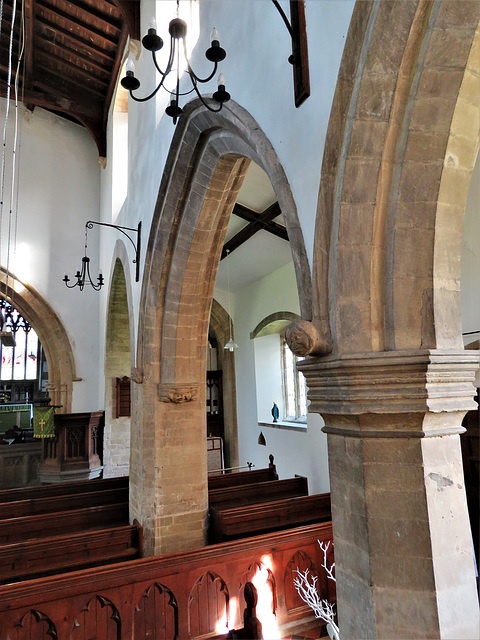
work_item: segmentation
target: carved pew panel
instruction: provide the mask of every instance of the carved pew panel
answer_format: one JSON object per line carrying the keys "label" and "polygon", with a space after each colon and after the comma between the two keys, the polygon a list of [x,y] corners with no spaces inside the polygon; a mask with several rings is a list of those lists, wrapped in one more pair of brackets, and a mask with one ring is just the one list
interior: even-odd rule
{"label": "carved pew panel", "polygon": [[155,640],[169,640],[178,638],[178,605],[173,592],[164,585],[156,582],[148,587],[139,600],[135,609],[134,618],[134,633],[133,640],[143,640],[146,638],[151,638]]}
{"label": "carved pew panel", "polygon": [[[331,540],[331,523],[325,523],[202,548],[186,552],[139,560],[28,581],[21,584],[0,586],[0,640],[26,640],[27,636],[13,635],[20,622],[29,611],[40,612],[53,626],[56,640],[74,640],[86,638],[128,640],[149,637],[159,640],[175,640],[216,636],[226,633],[222,612],[226,607],[230,627],[242,628],[243,598],[233,606],[239,595],[239,587],[249,577],[254,583],[259,569],[267,576],[263,581],[274,595],[276,614],[273,621],[278,627],[279,637],[288,637],[319,626],[310,610],[301,617],[292,617],[286,606],[284,579],[287,565],[300,549],[311,558],[318,568],[323,560],[316,540]],[[194,628],[189,606],[197,597],[200,601],[198,625]],[[49,640],[43,626],[41,640]],[[268,627],[264,629],[264,638],[270,637]],[[257,607],[257,617],[264,622]],[[212,629],[216,616],[218,624]]]}

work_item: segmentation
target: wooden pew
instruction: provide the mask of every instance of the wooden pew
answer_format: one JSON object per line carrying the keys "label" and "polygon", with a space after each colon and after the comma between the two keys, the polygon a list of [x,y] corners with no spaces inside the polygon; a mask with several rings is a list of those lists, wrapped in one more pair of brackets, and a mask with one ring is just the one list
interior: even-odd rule
{"label": "wooden pew", "polygon": [[137,558],[141,556],[141,528],[135,524],[126,526],[55,536],[43,539],[36,539],[0,546],[0,585],[20,580],[50,575]]}
{"label": "wooden pew", "polygon": [[0,503],[0,521],[9,518],[14,518],[53,512],[62,512],[81,508],[90,507],[108,504],[113,504],[127,502],[129,498],[128,487],[123,488],[107,489],[100,491],[86,492],[69,495],[65,495],[49,497],[45,497]]}
{"label": "wooden pew", "polygon": [[270,463],[268,468],[256,469],[240,472],[235,472],[208,476],[208,489],[211,490],[242,485],[275,480],[278,480],[278,475],[273,461],[274,457],[270,453]]}
{"label": "wooden pew", "polygon": [[214,507],[210,508],[210,539],[215,542],[238,539],[244,537],[258,535],[265,532],[277,531],[314,523],[325,522],[331,520],[331,512],[330,493],[287,499],[221,510]]}
{"label": "wooden pew", "polygon": [[[335,583],[328,579],[322,567],[323,555],[317,541],[327,542],[332,539],[331,523],[323,523],[155,557],[143,558],[0,586],[0,638],[77,638],[123,638],[170,638],[211,637],[227,633],[225,626],[216,626],[226,605],[229,609],[228,626],[237,630],[243,626],[243,586],[257,575],[261,578],[258,591],[259,603],[276,603],[275,618],[280,637],[318,637],[322,623],[316,619],[312,610],[300,600],[293,584],[299,561],[318,576],[319,596],[335,603]],[[257,606],[257,615],[263,623],[263,616]],[[333,549],[327,563],[333,564]],[[232,606],[233,597],[238,601],[239,606]]]}
{"label": "wooden pew", "polygon": [[41,538],[96,529],[128,525],[129,509],[128,502],[109,505],[103,505],[66,511],[62,513],[50,513],[5,519],[0,522],[0,544],[18,542],[32,538]]}
{"label": "wooden pew", "polygon": [[128,476],[114,478],[89,480],[85,481],[64,483],[44,485],[35,487],[28,487],[5,490],[0,490],[0,504],[5,502],[26,500],[64,495],[69,495],[96,491],[100,491],[105,489],[128,488],[129,484],[129,480]]}
{"label": "wooden pew", "polygon": [[308,495],[308,482],[307,478],[300,476],[282,480],[274,480],[270,481],[225,488],[215,489],[209,491],[209,507],[214,507],[218,510],[226,509],[240,506],[272,501]]}

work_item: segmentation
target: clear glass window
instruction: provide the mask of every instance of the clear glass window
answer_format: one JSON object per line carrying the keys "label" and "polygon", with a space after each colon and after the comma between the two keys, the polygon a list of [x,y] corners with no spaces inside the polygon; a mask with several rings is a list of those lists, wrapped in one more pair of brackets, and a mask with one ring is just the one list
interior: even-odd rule
{"label": "clear glass window", "polygon": [[304,375],[297,369],[297,363],[304,359],[293,354],[284,338],[282,340],[282,355],[283,375],[285,420],[298,420],[305,419],[307,414],[307,389]]}

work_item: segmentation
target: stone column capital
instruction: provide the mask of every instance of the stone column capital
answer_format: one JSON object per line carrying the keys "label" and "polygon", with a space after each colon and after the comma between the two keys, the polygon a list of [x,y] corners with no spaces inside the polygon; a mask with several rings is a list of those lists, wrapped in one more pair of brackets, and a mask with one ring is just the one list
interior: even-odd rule
{"label": "stone column capital", "polygon": [[[433,414],[465,412],[476,408],[474,381],[480,358],[478,352],[459,350],[411,350],[368,353],[344,354],[333,354],[323,358],[309,358],[297,364],[305,376],[308,387],[309,411],[326,415],[358,416],[364,414],[410,414],[414,413]],[[434,428],[432,423],[432,435],[440,435]],[[428,435],[424,429],[417,436]],[[459,432],[463,428],[456,428],[455,432]]]}

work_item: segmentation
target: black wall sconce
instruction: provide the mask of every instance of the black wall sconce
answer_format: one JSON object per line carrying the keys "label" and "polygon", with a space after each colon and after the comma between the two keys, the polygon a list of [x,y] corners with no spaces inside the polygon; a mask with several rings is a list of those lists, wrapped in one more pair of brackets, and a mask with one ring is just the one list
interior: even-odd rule
{"label": "black wall sconce", "polygon": [[[139,268],[141,241],[141,223],[140,221],[137,228],[131,228],[105,223],[94,221],[88,221],[85,226],[85,253],[82,259],[82,265],[81,270],[77,270],[74,283],[70,285],[70,278],[65,274],[63,280],[68,288],[75,288],[77,285],[82,292],[86,285],[91,287],[96,291],[100,290],[104,283],[103,273],[99,273],[96,284],[93,281],[90,272],[90,259],[87,255],[87,237],[88,229],[93,229],[94,225],[109,227],[113,228],[119,231],[129,239],[133,246],[135,251],[135,258],[133,262],[136,266],[136,276],[135,281],[139,282]],[[136,244],[126,231],[137,233],[137,242]]]}

